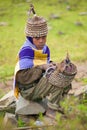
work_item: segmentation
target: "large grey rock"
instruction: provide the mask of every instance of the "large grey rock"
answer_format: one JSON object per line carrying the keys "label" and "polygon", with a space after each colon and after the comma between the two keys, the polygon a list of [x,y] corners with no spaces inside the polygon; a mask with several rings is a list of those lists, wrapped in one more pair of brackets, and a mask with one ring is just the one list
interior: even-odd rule
{"label": "large grey rock", "polygon": [[7,125],[9,123],[13,125],[11,126],[17,126],[17,121],[14,114],[8,113],[6,113],[4,117],[4,125]]}
{"label": "large grey rock", "polygon": [[20,95],[17,101],[16,102],[16,109],[15,113],[21,115],[35,115],[41,113],[39,112],[44,113],[45,111],[45,110],[43,106],[38,103],[30,101],[29,101],[25,99]]}
{"label": "large grey rock", "polygon": [[11,104],[11,103],[16,101],[15,97],[14,96],[13,91],[8,92],[5,96],[3,96],[0,100],[0,107],[2,105],[3,106],[7,106]]}
{"label": "large grey rock", "polygon": [[75,91],[74,96],[79,96],[83,94],[87,93],[87,85],[85,86],[83,86],[79,88]]}
{"label": "large grey rock", "polygon": [[0,111],[4,111],[18,114],[23,115],[28,115],[39,114],[40,112],[43,113],[45,112],[45,110],[43,106],[42,105],[35,102],[30,101],[29,103],[29,101],[24,99],[21,95],[19,96],[18,101],[14,96],[13,91],[11,91],[8,93],[0,99]]}
{"label": "large grey rock", "polygon": [[0,100],[0,111],[12,111],[10,110],[14,111],[15,110],[16,102],[16,98],[14,96],[13,91],[8,92],[5,96],[3,96]]}

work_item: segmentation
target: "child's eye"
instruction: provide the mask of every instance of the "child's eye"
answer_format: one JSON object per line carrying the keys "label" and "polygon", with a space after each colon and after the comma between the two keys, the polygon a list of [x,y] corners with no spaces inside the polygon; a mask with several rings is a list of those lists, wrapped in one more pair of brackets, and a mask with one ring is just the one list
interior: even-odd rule
{"label": "child's eye", "polygon": [[46,37],[47,36],[43,36],[42,39],[45,39]]}
{"label": "child's eye", "polygon": [[39,40],[41,38],[39,37],[35,37],[35,39]]}
{"label": "child's eye", "polygon": [[35,39],[39,40],[40,38],[45,39],[46,37],[47,36],[44,36],[40,37],[35,37]]}

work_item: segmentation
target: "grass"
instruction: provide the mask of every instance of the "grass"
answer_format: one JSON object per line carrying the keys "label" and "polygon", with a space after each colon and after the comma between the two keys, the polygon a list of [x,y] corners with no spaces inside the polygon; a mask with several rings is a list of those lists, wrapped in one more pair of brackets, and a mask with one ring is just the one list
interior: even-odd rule
{"label": "grass", "polygon": [[[68,2],[64,2],[64,0],[62,0],[62,3],[59,3],[58,0],[52,0],[48,1],[44,0],[45,1],[40,0],[36,1],[37,0],[33,0],[30,2],[26,2],[26,0],[14,0],[12,4],[12,0],[3,0],[5,1],[0,0],[0,22],[5,22],[9,25],[5,26],[0,26],[0,74],[0,79],[4,78],[8,76],[12,76],[14,72],[14,69],[16,61],[16,56],[21,46],[24,42],[25,41],[25,37],[24,30],[27,18],[28,17],[26,13],[29,8],[29,4],[32,2],[34,4],[36,11],[38,15],[43,16],[48,20],[48,26],[51,27],[51,31],[50,29],[49,32],[47,40],[47,44],[49,45],[51,52],[51,59],[58,62],[63,59],[65,58],[67,51],[68,51],[72,60],[75,61],[79,62],[86,61],[87,59],[87,37],[86,39],[87,31],[86,33],[87,27],[87,19],[86,15],[82,16],[79,15],[80,12],[85,12],[86,10],[87,3],[85,0],[81,0],[78,4],[78,0],[74,1],[70,0]],[[50,15],[52,14],[55,14],[60,16],[60,19],[50,19]],[[74,22],[79,21],[83,23],[83,26],[76,26]],[[69,12],[66,8],[68,4],[71,6],[71,10]],[[59,35],[58,33],[59,31],[64,32],[64,35]],[[75,4],[77,4],[77,7],[75,7]]]}
{"label": "grass", "polygon": [[0,88],[0,98],[2,98],[5,94]]}
{"label": "grass", "polygon": [[87,83],[87,78],[83,78],[81,79],[85,86]]}

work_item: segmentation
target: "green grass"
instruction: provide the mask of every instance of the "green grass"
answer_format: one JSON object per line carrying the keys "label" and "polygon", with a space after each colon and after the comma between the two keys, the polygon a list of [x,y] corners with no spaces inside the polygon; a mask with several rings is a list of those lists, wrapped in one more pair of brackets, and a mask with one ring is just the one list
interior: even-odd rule
{"label": "green grass", "polygon": [[[59,3],[58,0],[49,0],[51,1],[43,0],[32,0],[31,2],[34,4],[36,11],[38,15],[43,16],[48,20],[48,26],[51,27],[51,31],[50,29],[49,32],[47,39],[47,44],[49,45],[51,52],[51,59],[58,62],[63,59],[65,58],[67,51],[69,52],[71,59],[72,60],[78,62],[86,61],[87,59],[87,15],[83,16],[78,15],[81,12],[86,12],[87,7],[87,3],[86,0],[80,0],[79,3],[78,2],[78,0],[74,1],[70,0],[67,0],[70,2],[64,2],[64,0],[62,0],[62,3]],[[7,26],[0,26],[0,79],[4,78],[8,76],[12,76],[14,72],[14,69],[16,61],[16,56],[21,46],[24,42],[25,41],[25,37],[24,30],[27,18],[27,11],[29,8],[30,2],[26,2],[26,0],[14,0],[12,4],[12,0],[3,0],[5,1],[0,0],[0,22],[5,22],[9,25]],[[50,19],[50,16],[52,13],[60,16],[60,19]],[[83,26],[76,26],[75,23],[77,21],[81,21],[83,24]],[[72,9],[73,10],[67,11],[66,7],[69,3]],[[64,32],[64,35],[59,35],[58,32],[60,31]],[[78,4],[76,8],[75,6],[74,6],[77,2]]]}
{"label": "green grass", "polygon": [[81,79],[85,86],[87,83],[87,78],[83,78]]}

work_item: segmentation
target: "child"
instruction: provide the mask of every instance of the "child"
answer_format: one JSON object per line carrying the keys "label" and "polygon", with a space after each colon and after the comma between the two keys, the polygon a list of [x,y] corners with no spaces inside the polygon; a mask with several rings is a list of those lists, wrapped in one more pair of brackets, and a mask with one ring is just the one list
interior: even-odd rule
{"label": "child", "polygon": [[[47,105],[48,107],[46,111],[47,115],[49,115],[49,110],[50,111],[51,111],[50,113],[54,113],[57,111],[59,111],[63,113],[59,104],[60,101],[62,97],[63,92],[63,88],[59,87],[57,87],[49,82],[47,77],[44,75],[46,74],[45,72],[49,67],[53,72],[57,67],[57,65],[51,61],[50,60],[50,50],[48,46],[46,44],[46,40],[48,32],[47,21],[42,17],[36,15],[34,9],[32,5],[30,11],[34,13],[34,17],[33,15],[31,19],[30,17],[27,22],[26,29],[25,27],[26,40],[24,44],[20,50],[18,56],[18,61],[16,65],[15,72],[14,93],[17,98],[18,98],[19,94],[25,99],[29,101],[37,102],[37,103],[45,98],[49,95],[50,95],[50,99],[48,100]],[[70,86],[67,88],[71,88],[71,84],[67,85]]]}

